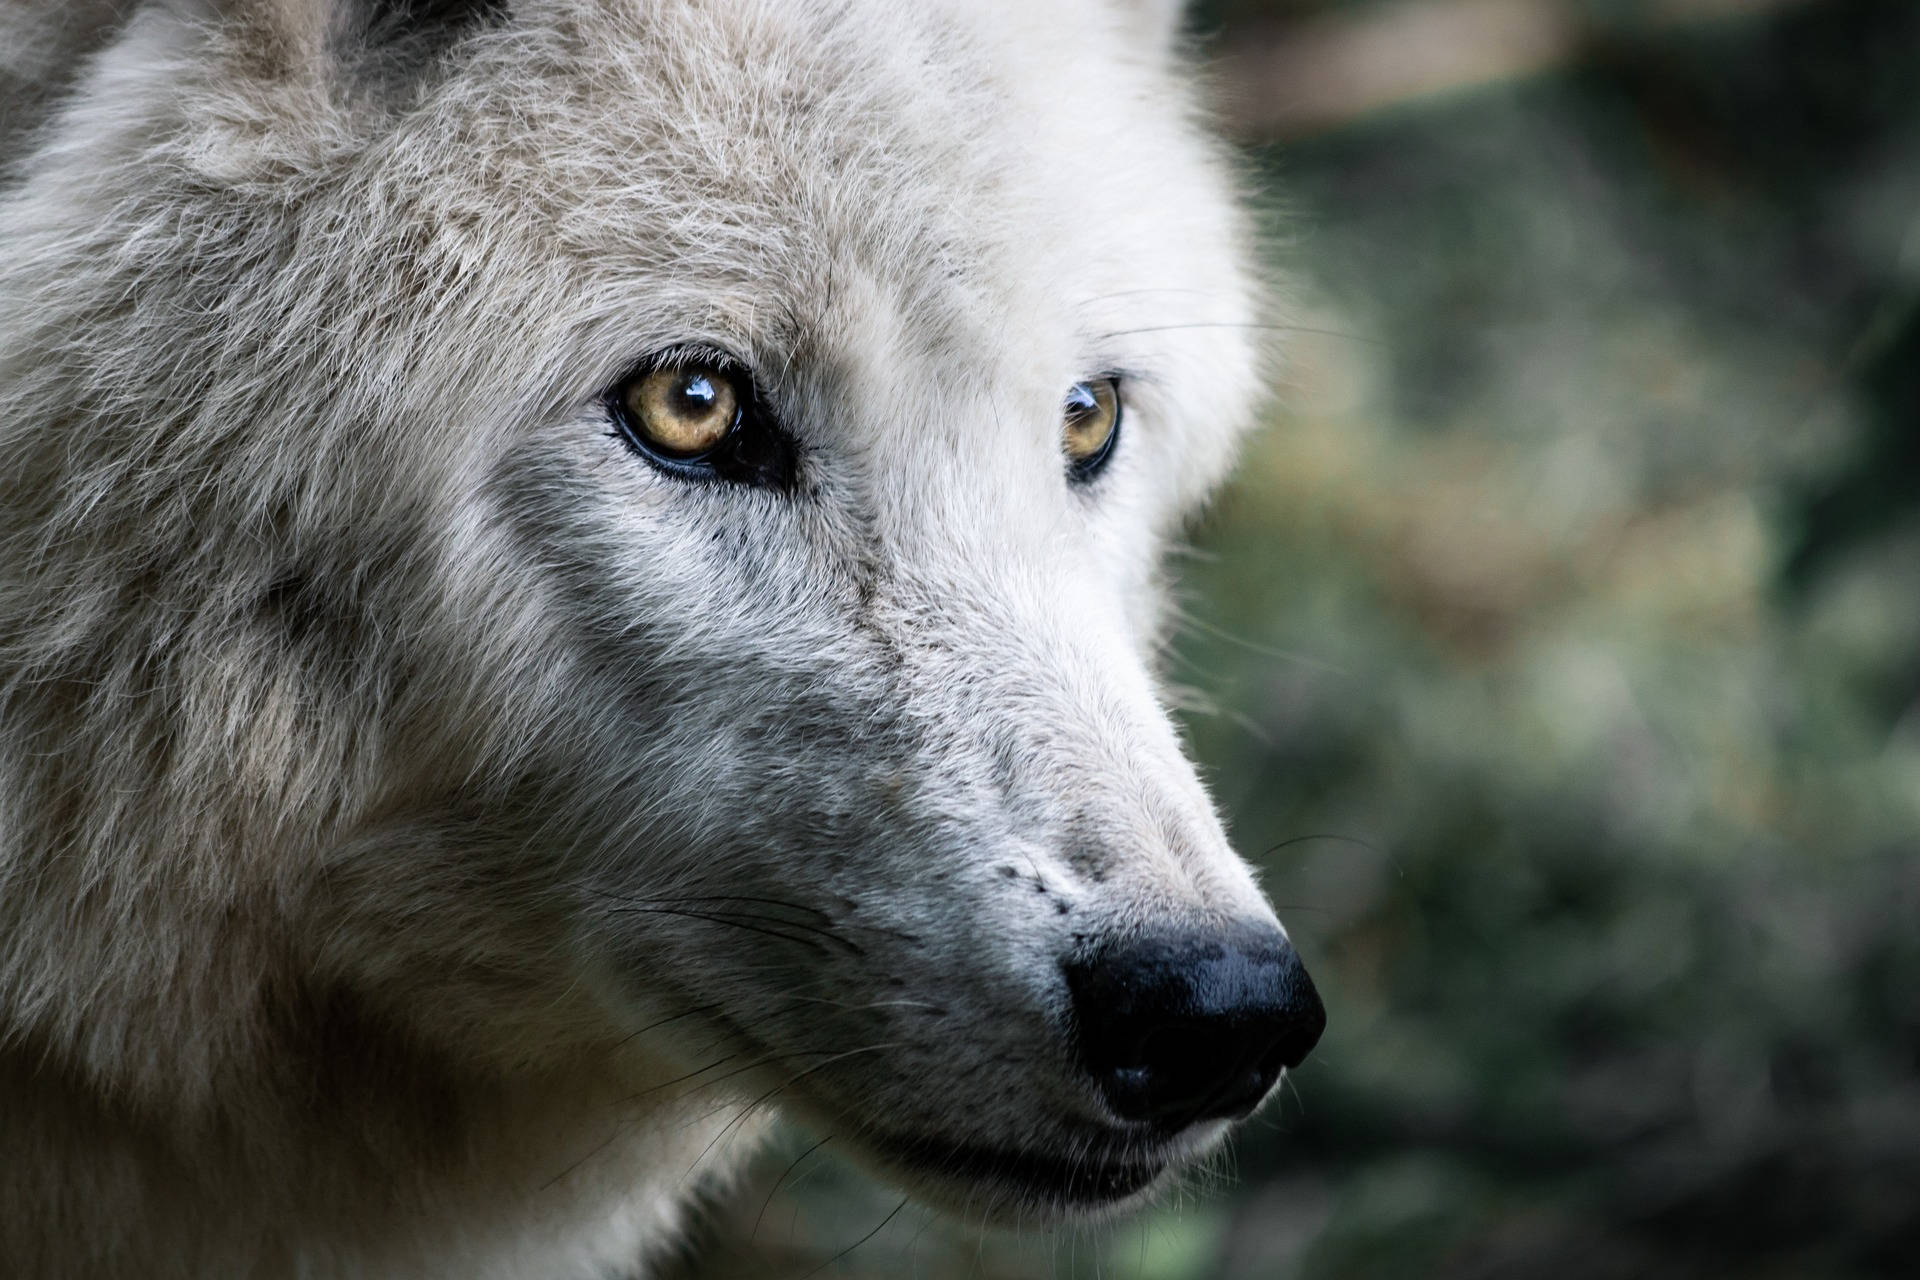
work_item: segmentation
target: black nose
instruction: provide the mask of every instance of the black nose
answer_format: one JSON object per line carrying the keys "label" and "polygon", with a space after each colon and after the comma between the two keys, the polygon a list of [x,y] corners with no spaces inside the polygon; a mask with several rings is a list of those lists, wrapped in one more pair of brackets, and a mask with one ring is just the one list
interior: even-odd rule
{"label": "black nose", "polygon": [[1294,950],[1279,932],[1263,928],[1132,940],[1065,963],[1079,1055],[1117,1115],[1176,1129],[1202,1120],[1245,1117],[1264,1098],[1284,1068],[1297,1066],[1319,1040],[1325,1025],[1324,1008]]}

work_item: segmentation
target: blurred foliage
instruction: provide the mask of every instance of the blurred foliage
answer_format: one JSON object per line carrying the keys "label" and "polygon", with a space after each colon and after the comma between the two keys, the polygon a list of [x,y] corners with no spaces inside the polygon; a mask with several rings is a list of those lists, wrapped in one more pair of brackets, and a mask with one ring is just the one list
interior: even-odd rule
{"label": "blurred foliage", "polygon": [[[717,1207],[698,1275],[1222,1277],[1862,1277],[1910,1275],[1920,1254],[1920,205],[1920,4],[1816,2],[1724,24],[1638,29],[1633,4],[1595,4],[1601,36],[1560,74],[1419,103],[1251,157],[1274,201],[1277,255],[1302,293],[1277,408],[1183,565],[1188,621],[1171,672],[1206,707],[1188,717],[1195,751],[1309,962],[1332,1016],[1327,1040],[1214,1176],[1121,1228],[1033,1237],[968,1235],[859,1180],[796,1137],[751,1194]],[[1258,6],[1224,0],[1202,15],[1227,39]],[[1265,5],[1285,17],[1331,6]]]}

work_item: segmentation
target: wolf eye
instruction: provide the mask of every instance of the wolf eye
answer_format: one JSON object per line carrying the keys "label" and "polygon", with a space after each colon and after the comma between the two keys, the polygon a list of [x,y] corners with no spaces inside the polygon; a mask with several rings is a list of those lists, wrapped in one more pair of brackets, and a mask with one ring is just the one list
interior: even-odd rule
{"label": "wolf eye", "polygon": [[792,488],[797,451],[758,403],[750,377],[736,364],[721,358],[670,353],[652,360],[608,392],[606,402],[620,438],[657,469],[683,479],[717,479],[763,487]]}
{"label": "wolf eye", "polygon": [[1074,384],[1068,391],[1063,408],[1063,441],[1069,465],[1069,479],[1082,483],[1091,480],[1110,458],[1118,438],[1122,411],[1117,377],[1104,377]]}
{"label": "wolf eye", "polygon": [[624,423],[642,445],[680,461],[711,452],[732,432],[739,418],[742,398],[730,374],[714,366],[696,364],[676,367],[660,367],[627,382],[619,392]]}

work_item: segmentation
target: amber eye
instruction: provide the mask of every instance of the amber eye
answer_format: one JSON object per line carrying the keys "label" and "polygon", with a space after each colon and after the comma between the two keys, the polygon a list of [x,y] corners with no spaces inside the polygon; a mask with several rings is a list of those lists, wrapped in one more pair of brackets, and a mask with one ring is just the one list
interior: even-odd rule
{"label": "amber eye", "polygon": [[642,445],[674,459],[690,459],[710,452],[726,440],[739,420],[743,396],[733,374],[712,364],[693,363],[656,368],[627,383],[618,394],[626,425]]}
{"label": "amber eye", "polygon": [[1075,383],[1066,396],[1063,411],[1063,438],[1072,480],[1089,481],[1110,457],[1117,440],[1122,414],[1118,380],[1111,376]]}
{"label": "amber eye", "polygon": [[602,397],[614,429],[612,433],[656,470],[680,480],[695,482],[720,481],[739,485],[790,491],[795,487],[802,454],[793,438],[783,427],[765,397],[758,394],[745,364],[698,347],[660,352],[616,383]]}

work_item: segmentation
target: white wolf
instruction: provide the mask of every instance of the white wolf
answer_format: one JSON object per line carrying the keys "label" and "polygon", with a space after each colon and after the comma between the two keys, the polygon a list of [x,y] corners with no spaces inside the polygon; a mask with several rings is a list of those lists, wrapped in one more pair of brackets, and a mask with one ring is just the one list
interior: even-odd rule
{"label": "white wolf", "polygon": [[1192,121],[1165,7],[1139,0],[18,0],[5,11],[9,176],[0,192],[0,1257],[15,1276],[586,1276],[642,1270],[694,1192],[725,1177],[775,1105],[933,1203],[1022,1221],[1129,1206],[1218,1141],[1315,1042],[1323,1016],[1307,979],[1182,753],[1156,681],[1158,548],[1220,475],[1257,394],[1248,231],[1219,158]]}

